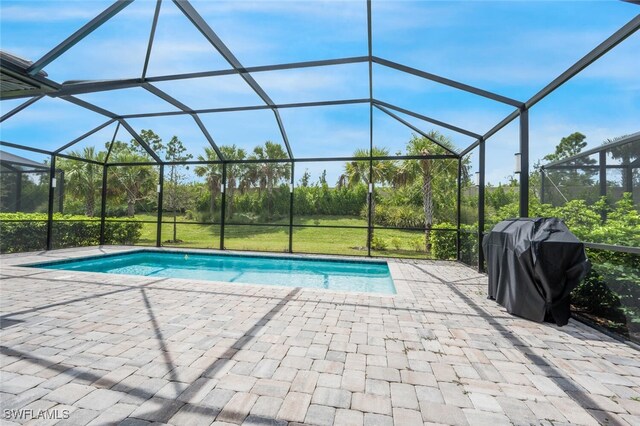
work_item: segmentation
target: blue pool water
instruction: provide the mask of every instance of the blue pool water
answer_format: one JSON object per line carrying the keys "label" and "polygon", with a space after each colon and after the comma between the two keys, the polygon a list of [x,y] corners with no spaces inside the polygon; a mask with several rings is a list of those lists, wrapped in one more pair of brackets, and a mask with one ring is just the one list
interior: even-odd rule
{"label": "blue pool water", "polygon": [[253,256],[227,255],[175,252],[137,251],[115,255],[109,255],[58,262],[29,265],[40,268],[149,276],[260,284],[360,292],[395,294],[396,291],[386,262],[368,262]]}

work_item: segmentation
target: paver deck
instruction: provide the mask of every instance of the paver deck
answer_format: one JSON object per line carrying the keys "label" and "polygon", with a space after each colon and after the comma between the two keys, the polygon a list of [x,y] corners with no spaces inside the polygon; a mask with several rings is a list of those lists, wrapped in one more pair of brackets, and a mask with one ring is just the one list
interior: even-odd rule
{"label": "paver deck", "polygon": [[2,328],[0,332],[0,391],[2,424],[146,424],[155,422],[179,425],[236,424],[350,424],[385,425],[444,424],[477,425],[640,424],[640,357],[638,351],[573,320],[565,327],[535,323],[509,315],[500,306],[486,299],[486,277],[455,262],[389,260],[391,271],[400,293],[394,296],[128,276],[23,268],[17,264],[127,250],[122,247],[98,247],[1,256],[0,289]]}

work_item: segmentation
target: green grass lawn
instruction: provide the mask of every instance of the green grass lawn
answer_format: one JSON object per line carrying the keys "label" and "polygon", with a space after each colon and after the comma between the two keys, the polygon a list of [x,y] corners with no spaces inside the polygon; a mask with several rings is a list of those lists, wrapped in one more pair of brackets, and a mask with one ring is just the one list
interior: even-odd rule
{"label": "green grass lawn", "polygon": [[[293,251],[300,253],[334,254],[360,256],[367,256],[367,229],[321,228],[312,227],[316,225],[333,226],[366,226],[367,222],[360,217],[342,216],[307,216],[295,218],[294,223],[303,227],[293,227]],[[225,248],[231,250],[248,250],[278,252],[287,252],[289,245],[289,226],[249,226],[226,223],[225,228]],[[179,223],[175,225],[177,242],[172,241],[174,229],[173,217],[169,214],[164,216],[164,222],[162,226],[162,236],[163,246],[171,247],[219,249],[220,245],[220,225],[183,224]],[[372,255],[398,257],[425,258],[424,235],[421,231],[415,231],[376,229],[373,234],[385,246],[372,251]],[[142,235],[137,245],[155,245],[157,228],[155,223],[144,223],[142,230]],[[137,220],[156,221],[156,215],[143,214],[135,216]],[[288,225],[288,219],[281,219],[274,224],[278,225]],[[192,222],[183,217],[178,217],[177,222]]]}

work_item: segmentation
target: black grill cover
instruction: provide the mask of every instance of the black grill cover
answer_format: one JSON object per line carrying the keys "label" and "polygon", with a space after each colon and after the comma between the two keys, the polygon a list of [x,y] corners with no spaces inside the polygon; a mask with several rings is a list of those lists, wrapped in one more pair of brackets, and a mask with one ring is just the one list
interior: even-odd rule
{"label": "black grill cover", "polygon": [[499,223],[483,238],[483,249],[487,263],[488,277],[488,296],[506,308],[509,313],[528,319],[540,322],[545,320],[553,322],[560,326],[566,325],[570,316],[570,303],[569,294],[588,273],[590,266],[585,254],[584,245],[573,235],[562,221],[556,218],[521,218],[506,220]]}

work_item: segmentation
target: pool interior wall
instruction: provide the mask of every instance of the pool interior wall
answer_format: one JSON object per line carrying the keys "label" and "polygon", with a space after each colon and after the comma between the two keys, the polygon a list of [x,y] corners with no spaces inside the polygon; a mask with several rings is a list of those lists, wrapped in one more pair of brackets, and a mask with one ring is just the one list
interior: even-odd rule
{"label": "pool interior wall", "polygon": [[25,265],[40,268],[116,274],[151,276],[228,282],[242,284],[259,284],[370,293],[397,294],[387,263],[383,261],[370,261],[345,259],[341,260],[306,257],[256,255],[216,254],[180,251],[137,250],[132,252],[85,257],[65,260]]}

